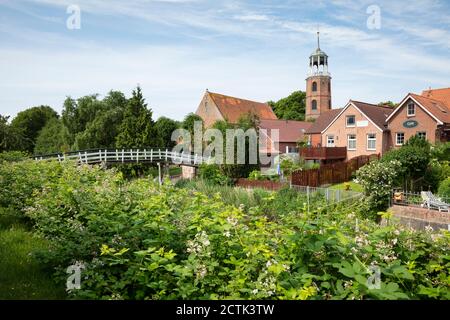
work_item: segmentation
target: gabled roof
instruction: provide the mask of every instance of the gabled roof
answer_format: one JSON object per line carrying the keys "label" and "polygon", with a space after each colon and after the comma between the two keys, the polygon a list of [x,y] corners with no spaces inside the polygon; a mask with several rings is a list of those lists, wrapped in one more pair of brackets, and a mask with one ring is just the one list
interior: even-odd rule
{"label": "gabled roof", "polygon": [[422,96],[428,98],[440,101],[450,108],[450,88],[443,88],[441,89],[434,89],[426,90],[422,92]]}
{"label": "gabled roof", "polygon": [[357,108],[377,126],[384,131],[386,130],[385,126],[386,120],[390,114],[394,111],[394,108],[386,106],[382,106],[370,104],[362,102],[350,100]]}
{"label": "gabled roof", "polygon": [[356,101],[350,100],[344,108],[331,110],[323,114],[316,120],[317,126],[311,127],[308,131],[308,133],[322,133],[328,129],[340,116],[343,112],[351,106],[355,107],[357,109],[371,122],[381,131],[388,130],[385,126],[385,122],[389,115],[393,112],[392,108],[386,106],[382,106]]}
{"label": "gabled roof", "polygon": [[237,123],[239,119],[247,114],[252,114],[256,115],[260,119],[277,119],[277,118],[271,107],[266,103],[257,102],[249,100],[233,97],[211,92],[207,92],[216,105],[223,117],[232,123]]}
{"label": "gabled roof", "polygon": [[311,127],[312,123],[310,122],[299,121],[287,120],[261,120],[259,127],[263,129],[268,129],[272,130],[275,129],[279,129],[279,142],[296,142],[301,139],[304,135],[307,129]]}
{"label": "gabled roof", "polygon": [[409,93],[403,100],[390,116],[388,117],[387,122],[392,118],[394,114],[398,112],[408,100],[410,97],[414,101],[439,124],[450,123],[450,107],[445,104],[444,102],[430,98],[420,95]]}
{"label": "gabled roof", "polygon": [[311,134],[322,133],[326,127],[330,124],[343,109],[344,108],[339,108],[341,109],[332,109],[326,112],[321,114],[311,126],[307,129],[305,133],[307,134]]}

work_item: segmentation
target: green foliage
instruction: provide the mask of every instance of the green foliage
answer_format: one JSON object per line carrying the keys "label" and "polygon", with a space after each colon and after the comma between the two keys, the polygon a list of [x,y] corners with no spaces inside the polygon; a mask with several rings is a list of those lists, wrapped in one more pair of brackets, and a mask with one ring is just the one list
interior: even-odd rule
{"label": "green foliage", "polygon": [[28,154],[24,152],[20,151],[11,151],[7,152],[1,152],[0,155],[0,164],[1,166],[2,162],[15,162],[24,160],[28,158]]}
{"label": "green foliage", "polygon": [[[255,115],[249,114],[243,116],[239,119],[237,124],[233,124],[227,121],[217,121],[212,127],[221,131],[223,139],[223,164],[220,165],[221,172],[231,179],[245,178],[249,176],[250,172],[261,169],[258,163],[254,164],[250,164],[250,139],[246,137],[244,145],[245,147],[245,159],[243,164],[238,164],[238,148],[237,138],[233,140],[233,145],[231,146],[227,145],[227,130],[230,129],[241,130],[245,133],[249,130],[254,130],[257,134],[259,119]],[[227,164],[226,154],[227,152],[227,148],[234,148],[234,164]],[[258,154],[258,146],[256,146],[256,151]]]}
{"label": "green foliage", "polygon": [[155,130],[157,138],[156,137],[157,142],[153,146],[164,148],[171,149],[176,145],[176,142],[172,141],[172,134],[175,130],[179,128],[180,124],[176,121],[165,117],[160,117],[155,123]]}
{"label": "green foliage", "polygon": [[148,109],[142,94],[141,88],[137,87],[133,92],[132,96],[128,102],[124,114],[124,119],[119,128],[119,133],[116,140],[116,146],[119,148],[134,148],[146,146],[151,146],[152,144],[155,133],[154,128],[154,123],[152,119],[152,111]]}
{"label": "green foliage", "polygon": [[433,158],[439,161],[450,161],[450,142],[446,142],[444,143],[438,143],[434,146],[432,146],[431,150]]}
{"label": "green foliage", "polygon": [[295,91],[287,97],[280,100],[276,102],[270,101],[268,103],[272,108],[274,112],[279,119],[305,121],[305,107],[306,93],[302,91]]}
{"label": "green foliage", "polygon": [[391,101],[385,101],[387,102],[382,102],[377,105],[380,106],[385,106],[393,108],[393,109],[397,107],[399,105]]}
{"label": "green foliage", "polygon": [[222,172],[219,166],[214,164],[201,164],[198,169],[198,173],[200,178],[207,182],[211,184],[220,185],[227,185],[231,184],[231,180],[225,175]]}
{"label": "green foliage", "polygon": [[201,122],[203,128],[203,121],[201,117],[194,113],[189,113],[189,114],[185,116],[184,120],[182,122],[181,127],[189,132],[191,136],[191,139],[193,139],[194,133],[194,126],[195,122]]}
{"label": "green foliage", "polygon": [[393,161],[397,161],[401,163],[396,179],[397,185],[402,185],[405,190],[409,187],[411,190],[415,180],[423,177],[429,166],[431,159],[431,146],[428,141],[427,141],[414,135],[402,148],[391,150],[382,157],[381,162],[386,163]]}
{"label": "green foliage", "polygon": [[[87,266],[83,272],[82,289],[70,293],[80,298],[121,299],[265,299],[269,298],[290,299],[384,299],[449,298],[447,283],[449,262],[446,258],[449,240],[448,233],[432,235],[404,230],[394,225],[382,228],[370,221],[362,221],[356,229],[354,215],[342,208],[325,217],[319,210],[307,216],[302,206],[294,201],[298,194],[289,189],[274,195],[264,191],[259,201],[262,207],[237,208],[223,203],[219,195],[207,195],[187,189],[177,189],[169,185],[160,187],[146,180],[137,180],[126,183],[118,173],[88,167],[62,166],[55,164],[60,170],[57,179],[51,179],[31,195],[33,199],[26,211],[38,230],[52,242],[52,251],[44,250],[39,257],[57,268],[62,279],[66,277],[65,268],[76,261],[83,261]],[[370,264],[380,267],[382,281],[380,289],[368,289],[366,279],[371,275],[367,268]],[[273,203],[285,215],[268,217],[264,213],[268,205]],[[295,206],[286,211],[285,204],[295,202]]]}
{"label": "green foliage", "polygon": [[16,117],[12,120],[11,125],[18,132],[20,132],[20,138],[19,145],[15,147],[15,150],[19,150],[24,151],[31,153],[33,152],[36,141],[40,131],[47,123],[50,120],[58,118],[58,114],[51,107],[47,106],[40,106],[38,107],[33,107],[25,110],[18,113]]}
{"label": "green foliage", "polygon": [[9,117],[0,115],[0,152],[15,150],[17,149],[23,139],[23,133],[15,127],[13,127],[8,123]]}
{"label": "green foliage", "polygon": [[367,207],[367,217],[375,217],[374,213],[387,209],[391,192],[395,185],[398,173],[401,172],[403,164],[397,160],[392,160],[388,161],[373,161],[359,169],[356,174],[355,182],[359,184],[363,188],[365,195],[365,203]]}
{"label": "green foliage", "polygon": [[49,242],[33,233],[24,226],[21,220],[13,219],[18,214],[11,214],[5,211],[12,211],[0,207],[0,284],[0,300],[49,299],[61,299],[65,298],[64,283],[56,284],[52,278],[51,272],[45,270],[45,266],[41,264],[33,253],[37,251],[50,250]]}
{"label": "green foliage", "polygon": [[450,199],[450,177],[448,177],[440,183],[438,193],[439,195],[448,199]]}
{"label": "green foliage", "polygon": [[[85,264],[80,290],[69,292],[73,297],[91,299],[368,299],[449,299],[448,281],[450,266],[448,255],[450,235],[446,230],[439,233],[413,231],[399,226],[393,220],[386,228],[364,218],[355,220],[354,208],[347,205],[328,211],[313,206],[308,214],[300,195],[291,189],[276,193],[256,191],[259,205],[249,207],[228,205],[221,200],[221,194],[208,195],[189,188],[181,189],[168,184],[161,187],[145,178],[126,182],[118,172],[87,166],[63,166],[53,162],[58,177],[47,180],[30,195],[25,213],[32,221],[37,231],[51,242],[52,251],[44,250],[40,253],[40,259],[56,268],[58,278],[66,279],[66,267],[77,261]],[[367,285],[372,273],[368,266],[378,267],[381,275],[380,287],[373,289]],[[29,180],[21,180],[21,184],[30,184]],[[275,208],[279,215],[267,208]],[[21,186],[22,190],[34,189]],[[11,180],[19,178],[14,174]]]}
{"label": "green foliage", "polygon": [[66,127],[65,127],[60,119],[50,119],[40,132],[37,138],[36,143],[34,149],[34,154],[49,154],[53,153],[66,152],[70,150],[69,140],[69,134]]}

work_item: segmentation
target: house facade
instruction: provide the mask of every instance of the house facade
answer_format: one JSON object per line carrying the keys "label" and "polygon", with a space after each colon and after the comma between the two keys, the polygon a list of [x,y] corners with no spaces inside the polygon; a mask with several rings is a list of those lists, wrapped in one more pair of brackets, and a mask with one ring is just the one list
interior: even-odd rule
{"label": "house facade", "polygon": [[[400,147],[413,136],[417,135],[427,140],[433,144],[440,142],[450,141],[450,88],[446,89],[430,90],[422,92],[422,95],[408,94],[388,118],[387,122],[390,133],[388,140],[389,147],[394,148]],[[439,91],[439,95],[434,93]],[[449,96],[448,100],[444,99]]]}

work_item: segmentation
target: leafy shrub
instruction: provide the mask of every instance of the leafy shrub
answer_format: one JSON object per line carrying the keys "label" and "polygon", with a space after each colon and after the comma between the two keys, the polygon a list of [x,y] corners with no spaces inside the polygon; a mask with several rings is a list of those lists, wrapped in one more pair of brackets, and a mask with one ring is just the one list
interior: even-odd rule
{"label": "leafy shrub", "polygon": [[1,152],[0,155],[0,164],[3,162],[13,162],[20,161],[24,160],[28,158],[28,154],[24,152],[20,151],[11,151],[7,152]]}
{"label": "leafy shrub", "polygon": [[[312,206],[309,214],[305,209],[300,194],[287,189],[277,193],[256,191],[257,205],[248,207],[227,205],[219,193],[207,194],[191,189],[181,189],[168,184],[161,186],[144,178],[126,182],[117,171],[85,166],[80,167],[50,163],[58,174],[35,189],[31,180],[20,180],[21,186],[10,193],[20,195],[20,190],[34,190],[25,211],[37,230],[51,242],[52,250],[40,252],[41,259],[57,270],[57,276],[63,281],[67,279],[66,268],[77,262],[85,265],[82,275],[81,289],[70,292],[73,297],[91,299],[375,299],[415,299],[424,298],[449,299],[448,281],[450,266],[448,258],[450,235],[446,230],[439,233],[419,232],[398,226],[394,220],[384,227],[366,219],[356,219],[354,206],[344,205],[331,212]],[[368,268],[378,268],[381,276],[379,288],[370,288],[368,280],[373,274]],[[278,216],[272,217],[265,212],[270,206],[277,207]],[[34,162],[27,162],[32,170],[36,170]],[[230,188],[210,185],[207,188]],[[5,177],[12,182],[18,178]]]}
{"label": "leafy shrub", "polygon": [[218,165],[212,164],[202,164],[199,168],[199,177],[212,184],[223,185],[229,185],[231,182],[230,178],[222,173],[220,168]]}
{"label": "leafy shrub", "polygon": [[365,197],[365,203],[367,207],[367,214],[373,218],[377,216],[373,213],[387,209],[389,201],[389,197],[394,186],[398,173],[402,168],[402,163],[396,160],[388,161],[374,161],[364,166],[357,171],[355,182],[361,185],[364,191]]}
{"label": "leafy shrub", "polygon": [[448,178],[442,181],[439,186],[438,194],[443,197],[445,197],[448,199],[450,199],[450,177],[448,177]]}

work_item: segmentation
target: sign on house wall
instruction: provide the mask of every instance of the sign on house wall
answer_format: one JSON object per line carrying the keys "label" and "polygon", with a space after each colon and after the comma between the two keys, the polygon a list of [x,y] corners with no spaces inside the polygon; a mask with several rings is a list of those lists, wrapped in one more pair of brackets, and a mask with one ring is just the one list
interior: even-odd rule
{"label": "sign on house wall", "polygon": [[414,120],[408,120],[404,122],[403,125],[406,128],[413,128],[418,126],[418,122]]}
{"label": "sign on house wall", "polygon": [[369,123],[368,122],[367,120],[363,120],[361,121],[357,121],[357,127],[367,127]]}

